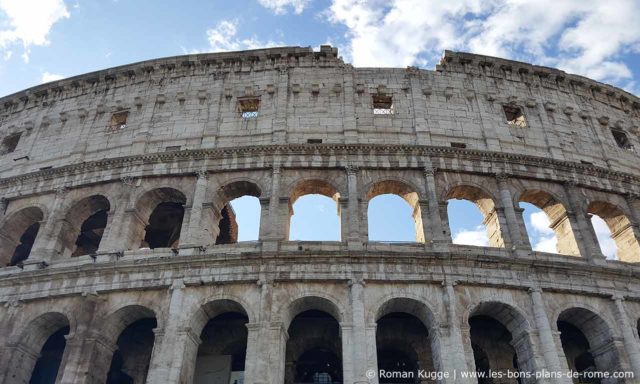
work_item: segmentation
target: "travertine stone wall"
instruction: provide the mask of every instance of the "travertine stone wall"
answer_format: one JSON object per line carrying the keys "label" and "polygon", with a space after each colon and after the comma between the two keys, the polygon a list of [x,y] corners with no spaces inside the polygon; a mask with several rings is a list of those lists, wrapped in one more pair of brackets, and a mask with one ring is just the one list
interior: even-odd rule
{"label": "travertine stone wall", "polygon": [[[114,68],[35,87],[0,99],[0,138],[22,132],[15,151],[0,156],[0,263],[0,383],[27,383],[45,341],[59,328],[70,327],[57,383],[104,383],[120,333],[138,319],[153,318],[157,321],[147,383],[192,383],[201,331],[209,319],[231,311],[247,318],[245,384],[285,383],[289,325],[305,310],[321,310],[338,321],[344,383],[379,383],[365,372],[377,368],[377,322],[388,313],[403,312],[420,320],[428,334],[417,349],[431,359],[423,365],[448,372],[475,370],[469,318],[491,316],[511,334],[509,345],[517,354],[518,366],[528,372],[568,370],[556,322],[568,321],[584,333],[600,370],[633,372],[640,378],[640,246],[640,164],[637,152],[618,147],[610,130],[621,130],[639,150],[640,100],[622,90],[558,70],[494,58],[447,51],[435,70],[354,68],[337,57],[337,49],[325,46],[318,51],[297,47],[175,57]],[[341,242],[289,242],[289,220],[295,200],[306,193],[320,193],[335,199],[341,216]],[[412,207],[418,242],[397,244],[367,241],[367,206],[372,197],[387,193],[398,194]],[[244,194],[260,198],[260,239],[254,242],[216,245],[222,208]],[[485,216],[492,247],[452,245],[446,202],[453,197],[474,201]],[[167,201],[185,208],[178,246],[171,248],[140,249],[153,208]],[[531,251],[519,203],[530,202],[547,212],[559,240],[558,254]],[[108,221],[96,253],[71,258],[74,239],[83,221],[99,209],[108,209]],[[615,234],[620,260],[604,259],[588,217],[601,215]],[[6,266],[26,227],[32,223],[41,224],[29,257],[18,265]],[[238,100],[260,97],[259,117],[245,120],[238,113]],[[373,115],[371,95],[392,95],[393,115]],[[507,124],[504,105],[522,108],[527,127]],[[129,111],[126,128],[109,129],[112,112]],[[540,383],[569,383],[568,379],[547,379]],[[468,383],[460,378],[443,383]]]}

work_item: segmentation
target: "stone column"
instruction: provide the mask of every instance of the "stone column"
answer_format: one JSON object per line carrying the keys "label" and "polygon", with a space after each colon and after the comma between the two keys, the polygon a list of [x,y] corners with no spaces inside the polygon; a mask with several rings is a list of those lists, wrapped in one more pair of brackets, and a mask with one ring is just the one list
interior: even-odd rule
{"label": "stone column", "polygon": [[171,287],[171,296],[167,318],[163,329],[155,331],[156,336],[148,374],[147,384],[169,384],[185,382],[192,382],[195,364],[200,339],[189,326],[189,320],[184,310],[184,283],[180,280],[176,280]]}
{"label": "stone column", "polygon": [[39,357],[40,352],[33,349],[28,346],[18,342],[19,343],[8,343],[2,350],[3,356],[6,356],[6,360],[2,362],[0,378],[2,384],[29,383],[32,372]]}
{"label": "stone column", "polygon": [[282,322],[273,322],[268,325],[267,334],[264,340],[265,345],[269,345],[269,352],[268,356],[264,356],[268,363],[269,370],[268,372],[268,376],[264,378],[263,383],[268,384],[275,383],[279,384],[284,383],[285,375],[286,343],[287,345],[288,335],[285,326]]}
{"label": "stone column", "polygon": [[[559,372],[563,370],[560,361],[556,344],[555,343],[552,329],[549,322],[545,307],[541,288],[530,288],[529,291],[531,299],[535,323],[540,341],[540,348],[543,355],[547,370],[551,372]],[[565,383],[569,384],[572,382],[567,378],[552,380],[556,383]]]}
{"label": "stone column", "polygon": [[289,78],[289,71],[285,64],[278,68],[275,101],[275,117],[273,121],[273,131],[272,142],[280,144],[286,142],[288,106]]}
{"label": "stone column", "polygon": [[129,207],[132,194],[136,187],[136,180],[130,177],[123,177],[121,180],[121,191],[118,197],[118,202],[113,210],[109,214],[108,222],[99,245],[98,253],[107,253],[117,251],[121,251],[127,248],[122,244],[127,243],[123,239],[124,234],[130,232],[127,226],[128,220],[125,219]]}
{"label": "stone column", "polygon": [[41,227],[35,240],[32,251],[30,255],[29,260],[33,262],[43,262],[47,263],[56,257],[56,245],[60,227],[60,220],[64,217],[64,212],[62,212],[63,203],[67,193],[67,188],[61,187],[56,189],[55,194],[55,198],[43,227]]}
{"label": "stone column", "polygon": [[272,352],[271,346],[268,342],[268,338],[270,334],[270,318],[272,298],[272,283],[263,277],[256,283],[260,288],[260,304],[256,311],[257,317],[254,323],[247,323],[248,332],[247,351],[245,363],[245,383],[258,384],[265,384],[269,382],[270,367],[269,360],[266,356],[270,356]]}
{"label": "stone column", "polygon": [[472,383],[471,379],[465,380],[459,376],[461,372],[470,370],[467,364],[467,358],[465,352],[463,333],[460,328],[459,317],[456,310],[457,300],[454,288],[455,282],[449,281],[443,282],[443,301],[447,316],[447,325],[448,332],[441,332],[442,336],[440,342],[441,347],[439,359],[440,361],[440,369],[444,372],[449,372],[450,376],[453,376],[456,370],[458,379],[454,382],[453,378],[446,380],[446,383]]}
{"label": "stone column", "polygon": [[530,249],[531,247],[526,234],[521,232],[521,229],[525,227],[522,221],[522,216],[516,213],[516,208],[512,199],[508,183],[509,176],[504,173],[498,173],[496,176],[500,199],[500,203],[504,210],[504,214],[506,221],[506,232],[508,232],[513,246],[520,249]]}
{"label": "stone column", "polygon": [[[450,242],[451,238],[449,234],[448,220],[442,220],[442,210],[440,206],[438,198],[435,178],[436,168],[429,165],[424,167],[425,187],[427,194],[428,214],[427,212],[428,220],[423,220],[425,234],[425,238],[430,239],[436,242]],[[446,216],[446,204],[445,206],[444,212]]]}
{"label": "stone column", "polygon": [[599,247],[596,235],[587,213],[582,194],[573,181],[569,181],[564,184],[566,193],[568,197],[567,201],[570,206],[567,210],[567,214],[569,218],[582,256],[593,263],[605,263],[605,258]]}
{"label": "stone column", "polygon": [[263,233],[264,235],[262,239],[264,250],[273,251],[277,250],[279,241],[285,239],[286,226],[289,224],[280,222],[280,217],[279,213],[280,207],[280,201],[279,194],[281,169],[279,165],[274,164],[272,171],[271,188],[269,202],[268,216],[264,222],[265,229]]}
{"label": "stone column", "polygon": [[348,188],[348,194],[347,209],[345,213],[343,210],[342,214],[347,216],[346,225],[347,223],[346,234],[346,238],[341,239],[347,242],[349,248],[361,249],[363,244],[367,240],[362,237],[360,229],[361,228],[360,215],[358,209],[359,208],[358,197],[359,196],[357,178],[358,180],[358,168],[353,165],[347,165],[345,168],[347,174]]}
{"label": "stone column", "polygon": [[208,180],[206,171],[202,170],[196,173],[197,179],[189,215],[185,214],[185,218],[189,218],[182,224],[180,246],[181,248],[211,245],[216,240],[212,233],[207,233],[206,229],[211,230],[211,225],[206,225],[203,221],[203,214],[210,213],[205,205],[205,201],[207,194],[207,188]]}
{"label": "stone column", "polygon": [[86,358],[91,355],[94,348],[95,341],[92,336],[95,310],[100,299],[97,293],[87,292],[83,294],[82,300],[76,312],[76,323],[75,332],[66,336],[66,344],[58,375],[60,384],[88,383],[93,382],[90,372],[91,370],[89,364],[90,359]]}
{"label": "stone column", "polygon": [[640,262],[640,201],[638,200],[639,196],[635,194],[627,194],[625,198],[628,208],[629,215],[628,219],[630,223],[630,230],[619,231],[619,236],[616,241],[624,239],[627,246],[625,250],[627,252],[618,251],[618,259],[629,262]]}
{"label": "stone column", "polygon": [[[352,366],[350,368],[353,380],[357,383],[368,383],[368,379],[366,373],[368,369],[377,369],[377,362],[371,360],[370,352],[372,348],[371,343],[373,341],[373,349],[375,352],[375,326],[372,341],[371,338],[371,333],[367,334],[367,328],[365,316],[364,289],[365,282],[359,278],[349,281],[352,319],[351,328],[351,351],[353,355],[351,362]],[[345,342],[343,331],[343,346]],[[343,367],[346,373],[347,367]],[[345,377],[344,383],[348,382]]]}
{"label": "stone column", "polygon": [[629,321],[629,318],[624,305],[624,298],[620,295],[613,295],[612,300],[614,304],[614,313],[617,320],[618,326],[622,334],[624,347],[627,353],[628,360],[636,378],[640,378],[640,345],[634,335],[632,327]]}
{"label": "stone column", "polygon": [[354,373],[355,358],[354,356],[355,350],[358,346],[354,343],[354,327],[352,323],[348,322],[340,322],[340,329],[341,333],[340,335],[342,346],[342,361],[343,379],[343,383],[353,383],[355,378]]}

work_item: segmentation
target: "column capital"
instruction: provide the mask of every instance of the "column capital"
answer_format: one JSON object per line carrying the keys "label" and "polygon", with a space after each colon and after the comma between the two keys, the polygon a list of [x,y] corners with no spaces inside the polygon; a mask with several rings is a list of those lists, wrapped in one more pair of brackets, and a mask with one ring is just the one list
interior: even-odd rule
{"label": "column capital", "polygon": [[617,293],[613,294],[610,297],[611,300],[616,302],[619,301],[624,301],[625,299],[624,295]]}
{"label": "column capital", "polygon": [[206,170],[202,169],[197,171],[196,170],[195,174],[197,178],[198,179],[202,179],[206,180],[208,176],[208,174]]}
{"label": "column capital", "polygon": [[634,192],[629,192],[624,195],[627,202],[627,203],[631,204],[637,200],[640,200],[640,193]]}
{"label": "column capital", "polygon": [[567,187],[577,187],[578,185],[577,181],[574,179],[569,179],[561,181],[562,184]]}
{"label": "column capital", "polygon": [[133,177],[134,176],[125,175],[120,178],[120,180],[124,185],[132,187],[136,187],[137,178]]}
{"label": "column capital", "polygon": [[543,293],[543,291],[540,287],[534,286],[530,287],[527,289],[528,293]]}
{"label": "column capital", "polygon": [[423,172],[426,177],[434,177],[438,170],[438,168],[434,166],[426,166],[423,168]]}
{"label": "column capital", "polygon": [[55,190],[54,190],[57,197],[64,197],[68,191],[70,189],[66,186],[62,185],[55,188]]}
{"label": "column capital", "polygon": [[366,285],[366,284],[363,278],[353,278],[348,280],[348,286],[351,287],[355,285],[359,285],[363,287]]}
{"label": "column capital", "polygon": [[280,165],[278,164],[273,164],[272,167],[272,174],[280,174],[282,169]]}
{"label": "column capital", "polygon": [[508,181],[511,176],[511,175],[505,172],[496,172],[494,176],[499,183],[506,182]]}
{"label": "column capital", "polygon": [[351,162],[344,167],[347,174],[351,176],[356,175],[359,170],[359,167]]}

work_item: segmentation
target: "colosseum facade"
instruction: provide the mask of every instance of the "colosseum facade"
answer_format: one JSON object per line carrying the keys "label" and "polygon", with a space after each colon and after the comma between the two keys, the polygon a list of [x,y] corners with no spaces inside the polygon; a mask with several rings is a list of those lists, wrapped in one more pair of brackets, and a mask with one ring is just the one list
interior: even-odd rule
{"label": "colosseum facade", "polygon": [[[317,49],[291,47],[170,57],[122,66],[41,85],[0,99],[0,304],[0,383],[156,383],[292,384],[297,383],[428,383],[432,379],[391,380],[377,377],[376,368],[448,373],[436,379],[439,383],[477,383],[460,373],[477,371],[565,372],[590,370],[628,375],[584,382],[638,383],[640,375],[640,160],[640,99],[617,88],[555,69],[479,55],[446,51],[435,69],[356,68],[342,61],[332,46]],[[335,200],[340,214],[341,241],[290,241],[288,232],[293,203],[306,194],[322,194]],[[417,242],[400,243],[368,241],[368,201],[382,194],[398,194],[413,208]],[[473,201],[483,213],[490,243],[487,247],[452,244],[447,208],[449,198]],[[545,212],[558,239],[557,254],[532,251],[519,202],[531,203]],[[237,226],[229,201],[247,195],[260,199],[259,240],[237,243]],[[592,214],[604,218],[618,247],[618,260],[604,258],[589,218]],[[573,383],[578,379],[534,377],[498,380],[494,383]]]}

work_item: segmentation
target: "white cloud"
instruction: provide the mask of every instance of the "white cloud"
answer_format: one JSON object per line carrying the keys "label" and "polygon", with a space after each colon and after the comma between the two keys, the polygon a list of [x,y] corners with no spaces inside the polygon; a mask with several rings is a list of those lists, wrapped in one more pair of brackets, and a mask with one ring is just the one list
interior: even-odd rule
{"label": "white cloud", "polygon": [[489,245],[489,241],[486,230],[484,226],[481,225],[472,230],[466,229],[461,229],[454,235],[453,240],[454,244],[468,245],[481,246],[485,246],[485,247]]}
{"label": "white cloud", "polygon": [[0,49],[6,50],[13,46],[21,44],[24,51],[22,56],[26,63],[29,59],[30,47],[35,46],[44,46],[50,44],[47,38],[52,27],[55,23],[62,19],[70,17],[69,13],[63,0],[0,0]]}
{"label": "white cloud", "polygon": [[640,3],[636,0],[617,0],[612,3],[599,0],[537,0],[533,1],[511,0],[400,0],[386,1],[334,0],[326,13],[332,22],[347,26],[349,43],[347,54],[356,66],[403,66],[420,64],[435,57],[444,49],[468,50],[477,53],[535,62],[544,65],[554,66],[603,81],[617,81],[632,78],[632,71],[618,56],[629,51],[640,52]]}
{"label": "white cloud", "polygon": [[553,235],[554,231],[550,228],[549,229],[550,222],[546,213],[540,210],[536,212],[533,212],[530,216],[530,222],[532,226],[535,230],[541,234],[548,235]]}
{"label": "white cloud", "polygon": [[311,0],[258,0],[261,5],[269,9],[278,15],[282,15],[287,13],[287,8],[292,8],[295,14],[300,14],[308,4]]}
{"label": "white cloud", "polygon": [[602,253],[609,259],[616,259],[617,255],[617,247],[614,240],[611,237],[611,233],[605,221],[599,217],[594,214],[591,219],[592,224],[598,240]]}
{"label": "white cloud", "polygon": [[534,251],[546,252],[551,253],[557,253],[557,239],[555,235],[553,236],[542,236],[538,238],[536,243],[531,246]]}
{"label": "white cloud", "polygon": [[532,247],[533,250],[542,252],[557,253],[557,238],[554,231],[549,227],[550,223],[549,219],[546,213],[538,208],[531,205],[527,208],[534,210],[529,217],[530,229],[531,233],[529,233]]}
{"label": "white cloud", "polygon": [[210,47],[209,49],[214,52],[233,51],[254,49],[284,45],[283,43],[269,40],[265,42],[260,40],[255,36],[243,39],[236,37],[237,33],[238,20],[223,20],[216,25],[217,26],[206,31],[207,37]]}
{"label": "white cloud", "polygon": [[64,78],[65,76],[58,74],[51,73],[47,72],[45,72],[42,74],[41,81],[42,83],[46,83],[59,80]]}

